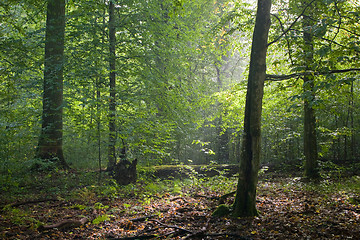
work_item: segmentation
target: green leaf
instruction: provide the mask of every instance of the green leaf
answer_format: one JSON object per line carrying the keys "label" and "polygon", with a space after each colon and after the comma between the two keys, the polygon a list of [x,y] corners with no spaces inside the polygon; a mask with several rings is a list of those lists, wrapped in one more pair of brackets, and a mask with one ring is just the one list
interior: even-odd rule
{"label": "green leaf", "polygon": [[110,216],[106,214],[102,215],[101,215],[95,218],[92,222],[92,223],[96,225],[101,223],[105,221],[109,221],[110,220]]}

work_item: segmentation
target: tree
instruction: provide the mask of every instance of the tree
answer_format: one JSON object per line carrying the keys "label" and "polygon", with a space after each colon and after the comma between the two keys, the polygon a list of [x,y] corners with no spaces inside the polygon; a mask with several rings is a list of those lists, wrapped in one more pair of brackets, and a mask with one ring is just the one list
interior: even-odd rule
{"label": "tree", "polygon": [[[229,48],[229,37],[224,33],[230,29],[225,25],[231,25],[228,23],[223,23],[222,30],[223,34],[220,34],[219,38],[216,42],[215,45],[218,50],[217,53],[220,53],[220,55],[215,57],[215,61],[214,66],[216,70],[217,90],[220,93],[224,88],[224,79],[227,72],[226,72],[229,67],[229,57],[230,53]],[[223,129],[223,121],[221,113],[216,122],[216,134],[217,132],[216,140],[217,138],[216,145],[216,149],[217,161],[220,163],[229,163],[229,129]],[[224,14],[223,9],[224,11],[223,3],[218,3],[220,8],[219,14],[221,18]],[[221,104],[217,102],[217,108],[221,110]]]}
{"label": "tree", "polygon": [[110,1],[109,4],[109,59],[109,65],[110,69],[109,78],[110,95],[109,102],[109,130],[108,163],[108,170],[112,171],[116,164],[116,119],[115,121],[116,113],[116,55],[115,49],[116,43],[116,39],[115,16],[115,6],[113,1]]}
{"label": "tree", "polygon": [[[318,148],[320,145],[320,154],[325,157],[329,147],[326,139],[331,135],[317,130],[324,128],[331,131],[328,127],[321,126],[321,117],[316,118],[315,113],[319,114],[321,109],[324,109],[325,99],[329,99],[329,94],[326,90],[331,88],[334,92],[334,87],[339,85],[339,82],[345,82],[349,85],[352,81],[350,76],[342,80],[335,75],[341,75],[342,73],[360,71],[353,62],[346,59],[356,58],[350,56],[354,54],[353,42],[348,38],[349,34],[357,35],[354,29],[354,22],[353,12],[348,10],[354,8],[345,1],[327,1],[327,4],[321,1],[310,0],[312,1],[303,1],[300,9],[297,8],[298,2],[294,1],[289,1],[289,11],[274,15],[280,25],[278,29],[281,29],[282,34],[269,44],[274,43],[284,36],[286,37],[281,40],[281,45],[287,46],[286,54],[290,57],[285,61],[290,62],[293,69],[296,73],[288,75],[267,75],[267,79],[272,80],[283,80],[292,78],[303,79],[302,90],[302,94],[292,98],[293,99],[300,98],[303,102],[303,108],[304,112],[303,117],[303,153],[305,157],[304,170],[305,176],[310,179],[315,179],[319,178],[318,160]],[[337,130],[333,135],[339,141],[340,135],[344,135],[344,156],[346,155],[347,135],[346,131],[340,130],[341,134],[336,133],[340,127],[336,125]],[[298,16],[290,22],[282,22],[285,17],[284,15],[288,14],[288,20],[293,19],[294,13]],[[348,126],[348,121],[344,120],[346,127]],[[324,142],[318,142],[318,138],[322,139]],[[288,26],[286,30],[283,27]]]}
{"label": "tree", "polygon": [[[43,66],[44,50],[41,43],[44,42],[43,34],[32,34],[42,28],[41,32],[45,34],[45,28],[39,26],[39,22],[45,22],[46,18],[46,6],[42,3],[34,1],[26,1],[22,2],[15,0],[0,3],[0,20],[1,24],[0,39],[0,138],[0,164],[5,170],[17,168],[26,159],[34,158],[35,153],[34,148],[38,143],[38,139],[40,131],[39,120],[39,115],[41,106],[42,92],[41,87],[43,83]],[[30,22],[26,16],[33,15]],[[37,15],[33,14],[33,9],[37,9]]]}
{"label": "tree", "polygon": [[64,57],[65,20],[65,0],[49,0],[47,7],[46,33],[45,40],[45,61],[44,74],[43,97],[43,102],[42,125],[36,156],[42,159],[46,159],[58,162],[60,166],[65,168],[68,167],[63,155],[62,140],[63,142],[63,79]]}
{"label": "tree", "polygon": [[[315,92],[314,85],[315,77],[312,75],[306,75],[303,77],[304,85],[303,83],[304,93],[304,137],[303,135],[304,143],[305,167],[305,176],[310,179],[316,179],[320,177],[319,173],[318,164],[317,136],[316,135],[316,125],[315,110],[313,106],[315,99]],[[311,23],[311,11],[308,7],[308,11],[305,12],[303,16],[303,52],[304,50],[303,59],[306,72],[315,70],[314,67],[314,58],[313,51],[314,53],[313,27]],[[306,8],[311,5],[305,3]]]}
{"label": "tree", "polygon": [[256,19],[253,35],[248,80],[248,85],[246,99],[244,122],[244,131],[242,139],[242,143],[240,163],[240,171],[233,211],[233,215],[244,217],[257,215],[256,204],[256,188],[258,180],[258,172],[260,163],[261,139],[261,121],[262,103],[264,84],[266,76],[266,59],[268,34],[270,26],[270,18],[271,0],[258,0]]}

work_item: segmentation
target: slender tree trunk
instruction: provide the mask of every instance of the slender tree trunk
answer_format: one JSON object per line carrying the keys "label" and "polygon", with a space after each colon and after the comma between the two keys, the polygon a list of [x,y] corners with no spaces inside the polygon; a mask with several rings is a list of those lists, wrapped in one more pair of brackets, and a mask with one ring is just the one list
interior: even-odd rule
{"label": "slender tree trunk", "polygon": [[[344,134],[343,139],[344,137],[344,151],[343,160],[346,161],[348,157],[348,138],[347,134],[348,133]],[[346,124],[344,124],[347,129],[349,125],[350,111],[350,101],[349,104],[346,118],[345,123]]]}
{"label": "slender tree trunk", "polygon": [[[223,131],[222,133],[222,126],[223,120],[221,115],[217,120],[217,126],[216,130],[217,134],[217,145],[216,143],[217,150],[216,148],[217,159],[219,163],[228,163],[229,161],[229,138],[228,129],[225,129],[224,133]],[[224,70],[221,68],[223,68],[223,64],[218,62],[218,66],[215,62],[215,66],[217,73],[217,77],[218,89],[219,93],[221,91],[223,87],[222,77]],[[217,105],[217,109],[221,109],[221,105],[218,101]],[[223,57],[223,61],[227,61],[227,57]]]}
{"label": "slender tree trunk", "polygon": [[65,16],[65,0],[49,0],[47,7],[46,33],[45,40],[45,51],[43,99],[42,127],[37,150],[36,156],[42,159],[46,159],[58,162],[60,167],[69,168],[64,158],[62,145],[63,137],[63,77],[64,55]]}
{"label": "slender tree trunk", "polygon": [[[337,161],[338,159],[339,154],[339,150],[338,145],[339,147],[338,141],[338,137],[337,137],[333,139],[333,160]],[[335,126],[335,128],[337,132],[338,126],[338,118],[335,114],[335,120],[334,118]]]}
{"label": "slender tree trunk", "polygon": [[355,137],[354,120],[354,81],[352,81],[351,84],[351,90],[350,95],[351,93],[350,107],[349,105],[350,111],[350,120],[351,138],[350,148],[351,150],[351,159],[354,160],[355,158]]}
{"label": "slender tree trunk", "polygon": [[115,28],[115,14],[114,12],[115,8],[114,4],[111,0],[109,3],[109,31],[110,55],[109,60],[110,74],[109,78],[110,82],[110,87],[109,110],[109,134],[108,157],[108,170],[113,170],[116,164],[116,125],[115,121],[116,111],[116,68],[115,61],[116,63],[115,47],[116,43]]}
{"label": "slender tree trunk", "polygon": [[[341,137],[339,136],[338,135],[336,139],[337,147],[337,151],[336,149],[337,154],[336,159],[338,161],[340,161],[341,157]],[[341,118],[337,116],[336,119],[336,129],[338,132],[340,124],[341,121],[338,119]]]}
{"label": "slender tree trunk", "polygon": [[99,180],[101,177],[102,171],[101,152],[101,124],[100,105],[101,98],[100,85],[100,78],[97,78],[96,81],[96,103],[97,121],[97,139],[98,155],[99,173]]}
{"label": "slender tree trunk", "polygon": [[256,203],[256,190],[258,179],[258,172],[260,163],[261,143],[261,122],[262,104],[264,83],[266,75],[266,60],[268,33],[270,26],[270,18],[271,0],[258,0],[256,20],[253,36],[248,83],[246,99],[244,123],[244,131],[241,151],[240,170],[236,196],[234,204],[233,215],[237,217],[257,216]]}
{"label": "slender tree trunk", "polygon": [[[305,176],[310,179],[315,179],[319,177],[318,164],[317,138],[316,133],[316,125],[315,110],[312,104],[315,98],[314,81],[314,76],[310,75],[306,75],[303,79],[304,83],[303,88],[305,94],[304,103],[304,144],[305,166]],[[314,50],[313,43],[313,37],[311,19],[305,15],[303,19],[303,23],[304,55],[304,63],[306,67],[306,70],[315,70],[310,66],[313,65],[314,59],[313,54]]]}
{"label": "slender tree trunk", "polygon": [[[101,111],[100,113],[101,105],[101,87],[103,84],[104,80],[102,77],[98,77],[97,79],[96,77],[96,99],[97,105],[96,103],[97,113],[97,142],[98,154],[99,174],[99,182],[100,182],[102,174],[102,166],[101,147],[101,140],[102,142],[101,135]],[[105,31],[106,20],[105,15],[106,15],[106,11],[104,8],[103,12],[102,23],[102,31]],[[104,46],[105,41],[105,37],[103,33],[101,36],[101,42]],[[104,0],[103,4],[106,5],[106,0]],[[94,35],[94,40],[98,36]]]}

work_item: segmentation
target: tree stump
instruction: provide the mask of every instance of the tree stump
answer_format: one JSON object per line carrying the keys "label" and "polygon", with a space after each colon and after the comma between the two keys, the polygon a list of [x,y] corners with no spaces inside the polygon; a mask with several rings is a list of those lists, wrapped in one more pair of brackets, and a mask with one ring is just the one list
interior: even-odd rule
{"label": "tree stump", "polygon": [[117,163],[114,168],[113,173],[113,177],[117,182],[120,185],[128,185],[128,184],[136,182],[137,176],[136,166],[137,164],[137,159],[136,159],[131,162],[127,160],[122,160]]}

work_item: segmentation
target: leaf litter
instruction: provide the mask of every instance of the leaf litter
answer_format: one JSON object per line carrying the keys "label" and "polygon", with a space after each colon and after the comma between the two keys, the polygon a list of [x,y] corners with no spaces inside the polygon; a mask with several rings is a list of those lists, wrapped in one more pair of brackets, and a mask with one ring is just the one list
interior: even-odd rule
{"label": "leaf litter", "polygon": [[[33,201],[28,204],[7,205],[2,208],[0,218],[0,239],[7,239],[255,239],[359,239],[360,233],[360,194],[356,192],[336,190],[326,191],[327,188],[311,187],[295,179],[283,178],[276,178],[269,180],[260,180],[258,187],[257,206],[259,213],[259,217],[251,218],[213,217],[212,213],[219,204],[220,197],[227,193],[220,188],[215,189],[208,185],[184,185],[180,191],[175,192],[167,191],[151,194],[143,194],[142,183],[137,184],[138,190],[127,190],[117,197],[107,197],[88,194],[89,199],[63,198],[59,197],[50,201]],[[225,199],[225,204],[231,205],[235,197],[231,195]],[[236,179],[233,179],[233,191],[236,186]],[[44,226],[56,226],[44,228]]]}

